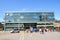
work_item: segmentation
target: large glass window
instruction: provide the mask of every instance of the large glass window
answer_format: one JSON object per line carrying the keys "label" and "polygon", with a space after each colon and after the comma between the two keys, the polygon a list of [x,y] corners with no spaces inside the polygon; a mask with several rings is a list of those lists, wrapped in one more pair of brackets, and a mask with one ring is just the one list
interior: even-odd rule
{"label": "large glass window", "polygon": [[48,15],[47,18],[47,20],[54,20],[54,16],[52,15]]}
{"label": "large glass window", "polygon": [[[9,20],[9,22],[17,22],[28,21],[37,21],[35,22],[39,21],[43,21],[46,20],[44,21],[49,20],[53,20],[54,18],[54,16],[52,12],[51,14],[47,12],[15,12],[13,13],[6,13],[6,18],[4,19],[8,19],[5,21]],[[19,20],[20,21],[18,21],[18,20]]]}

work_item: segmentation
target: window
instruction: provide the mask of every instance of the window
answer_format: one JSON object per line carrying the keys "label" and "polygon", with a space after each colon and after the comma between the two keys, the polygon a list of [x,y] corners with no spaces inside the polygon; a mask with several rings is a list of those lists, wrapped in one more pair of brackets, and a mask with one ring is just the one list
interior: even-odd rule
{"label": "window", "polygon": [[47,18],[47,20],[53,20],[54,18],[53,14],[52,16],[50,15],[48,15]]}
{"label": "window", "polygon": [[46,25],[53,25],[53,23],[46,23]]}
{"label": "window", "polygon": [[25,16],[20,16],[21,19],[25,18],[23,17]]}
{"label": "window", "polygon": [[12,12],[11,14],[10,12],[10,16],[13,16]]}
{"label": "window", "polygon": [[39,23],[36,25],[45,25],[45,23]]}
{"label": "window", "polygon": [[33,16],[34,19],[38,19],[40,17],[37,16]]}

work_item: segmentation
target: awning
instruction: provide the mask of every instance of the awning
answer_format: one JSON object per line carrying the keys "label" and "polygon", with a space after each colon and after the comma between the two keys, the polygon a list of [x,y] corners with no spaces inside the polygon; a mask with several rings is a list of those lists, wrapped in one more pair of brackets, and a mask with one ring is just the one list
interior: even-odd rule
{"label": "awning", "polygon": [[56,26],[56,28],[60,28],[60,26]]}

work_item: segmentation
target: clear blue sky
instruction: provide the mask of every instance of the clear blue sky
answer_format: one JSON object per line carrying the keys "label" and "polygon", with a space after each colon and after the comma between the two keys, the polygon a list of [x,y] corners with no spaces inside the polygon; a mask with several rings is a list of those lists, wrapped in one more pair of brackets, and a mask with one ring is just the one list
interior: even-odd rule
{"label": "clear blue sky", "polygon": [[26,10],[31,11],[53,11],[55,14],[55,19],[56,19],[60,20],[60,0],[0,0],[0,21],[3,21],[4,16],[4,12],[7,11],[24,11],[22,10],[28,11]]}

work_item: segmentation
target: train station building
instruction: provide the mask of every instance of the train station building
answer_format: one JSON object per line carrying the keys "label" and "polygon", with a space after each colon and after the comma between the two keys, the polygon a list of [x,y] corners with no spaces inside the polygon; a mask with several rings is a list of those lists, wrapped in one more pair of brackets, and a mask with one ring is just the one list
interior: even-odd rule
{"label": "train station building", "polygon": [[45,12],[33,11],[7,11],[9,12],[5,12],[5,22],[4,29],[7,30],[11,30],[15,28],[20,28],[29,29],[31,27],[41,28],[42,27],[47,28],[45,27],[50,28],[54,27],[54,20],[55,20],[54,16],[54,12]]}

